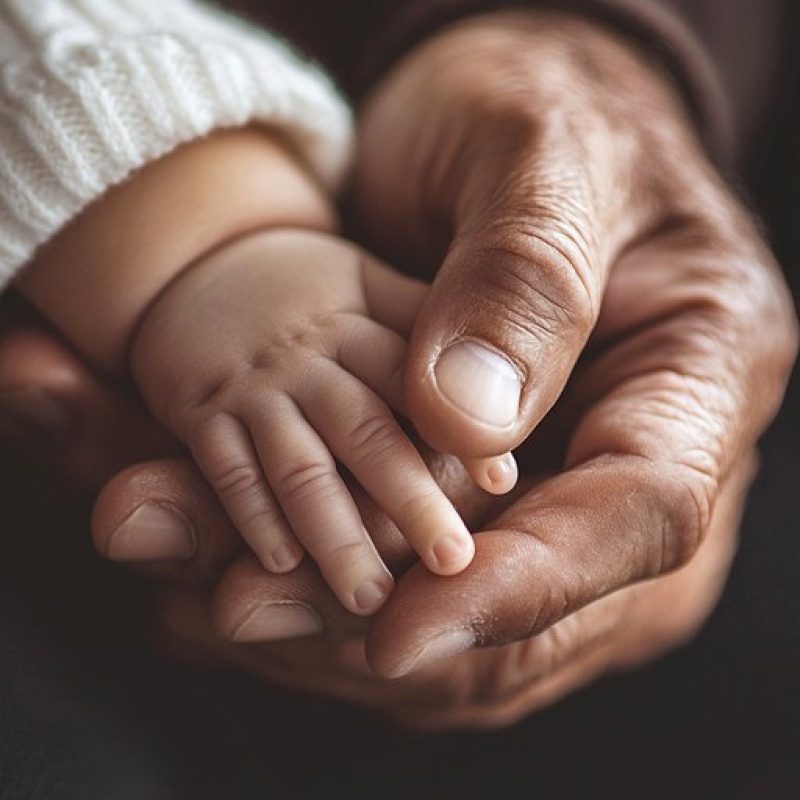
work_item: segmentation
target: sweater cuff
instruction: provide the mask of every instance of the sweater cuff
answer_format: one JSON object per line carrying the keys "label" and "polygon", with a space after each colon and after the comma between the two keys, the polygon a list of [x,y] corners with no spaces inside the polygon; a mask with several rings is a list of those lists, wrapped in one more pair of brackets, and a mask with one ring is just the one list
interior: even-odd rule
{"label": "sweater cuff", "polygon": [[374,82],[376,73],[386,69],[406,51],[447,25],[467,16],[512,8],[546,8],[588,16],[626,35],[646,57],[661,64],[682,93],[700,135],[713,159],[719,164],[727,164],[733,159],[735,148],[733,116],[721,79],[702,43],[678,13],[657,0],[411,0],[397,6],[397,10],[372,40],[357,71],[362,80],[356,89],[363,89]]}
{"label": "sweater cuff", "polygon": [[129,0],[125,3],[77,3],[58,0],[23,0],[6,4],[0,14],[0,228],[0,286],[7,284],[38,248],[86,206],[138,168],[183,144],[220,128],[259,123],[269,127],[285,140],[328,189],[338,187],[349,160],[352,130],[350,112],[327,78],[277,39],[217,11],[186,0]]}

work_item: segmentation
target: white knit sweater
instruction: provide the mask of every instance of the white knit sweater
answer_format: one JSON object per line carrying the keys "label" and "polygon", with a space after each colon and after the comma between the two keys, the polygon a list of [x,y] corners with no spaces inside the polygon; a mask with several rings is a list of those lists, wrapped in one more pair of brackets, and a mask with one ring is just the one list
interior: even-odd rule
{"label": "white knit sweater", "polygon": [[0,289],[7,284],[39,247],[85,206],[136,169],[182,144],[216,129],[257,122],[279,129],[325,185],[334,190],[346,167],[351,135],[349,110],[324,75],[275,38],[215,9],[192,0],[0,0]]}

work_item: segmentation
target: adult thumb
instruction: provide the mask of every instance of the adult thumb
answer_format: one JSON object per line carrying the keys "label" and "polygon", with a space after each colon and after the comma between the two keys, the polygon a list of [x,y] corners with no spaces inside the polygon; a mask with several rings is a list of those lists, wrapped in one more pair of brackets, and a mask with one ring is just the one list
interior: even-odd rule
{"label": "adult thumb", "polygon": [[[571,181],[571,196],[544,187],[525,169],[519,181],[496,192],[476,192],[482,200],[459,221],[454,240],[414,324],[406,368],[406,393],[410,418],[430,446],[465,458],[497,455],[515,447],[525,439],[558,398],[595,324],[604,285],[608,260],[597,239],[595,222],[581,197],[589,188]],[[548,200],[557,195],[558,204]]]}

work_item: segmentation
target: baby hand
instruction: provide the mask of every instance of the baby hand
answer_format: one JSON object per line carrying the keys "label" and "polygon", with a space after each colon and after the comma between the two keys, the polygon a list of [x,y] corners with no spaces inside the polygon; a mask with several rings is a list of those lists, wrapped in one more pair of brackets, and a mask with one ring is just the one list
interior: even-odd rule
{"label": "baby hand", "polygon": [[185,270],[154,304],[137,333],[130,357],[133,374],[155,416],[186,443],[238,530],[266,568],[280,573],[295,568],[306,549],[343,605],[356,614],[374,613],[391,591],[394,580],[375,550],[336,466],[340,462],[385,511],[431,571],[445,576],[460,572],[469,564],[475,551],[470,533],[392,414],[403,410],[402,371],[406,344],[399,332],[425,292],[424,286],[389,270],[351,244],[328,235],[297,230],[274,230],[251,235],[226,246]]}

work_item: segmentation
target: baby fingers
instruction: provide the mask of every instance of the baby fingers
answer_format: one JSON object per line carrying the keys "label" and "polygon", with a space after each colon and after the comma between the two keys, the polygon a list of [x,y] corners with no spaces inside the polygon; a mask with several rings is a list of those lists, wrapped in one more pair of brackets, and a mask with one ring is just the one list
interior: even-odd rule
{"label": "baby fingers", "polygon": [[[339,344],[337,355],[338,362],[345,370],[368,386],[397,413],[406,415],[403,378],[407,348],[407,341],[396,332],[365,317],[357,317],[352,320],[346,335]],[[493,457],[465,459],[463,463],[477,485],[485,491],[497,495],[507,494],[515,487],[518,477],[518,468],[513,455],[509,452]]]}
{"label": "baby fingers", "polygon": [[342,604],[353,613],[364,615],[376,612],[393,589],[393,577],[381,560],[364,526],[352,496],[337,471],[335,462],[323,442],[288,395],[277,394],[260,402],[246,418],[262,465],[273,492],[297,537],[317,564],[326,581]]}
{"label": "baby fingers", "polygon": [[264,566],[272,572],[288,572],[302,561],[303,552],[287,523],[266,482],[263,471],[249,434],[238,419],[226,413],[217,413],[194,426],[188,437],[188,443],[194,459],[218,496],[233,524]]}
{"label": "baby fingers", "polygon": [[475,552],[472,537],[457,512],[432,477],[417,450],[409,440],[385,403],[364,384],[333,362],[326,362],[316,373],[316,379],[305,387],[297,399],[305,415],[338,460],[348,468],[363,487],[394,522],[431,571],[442,576],[461,572],[470,562]]}

